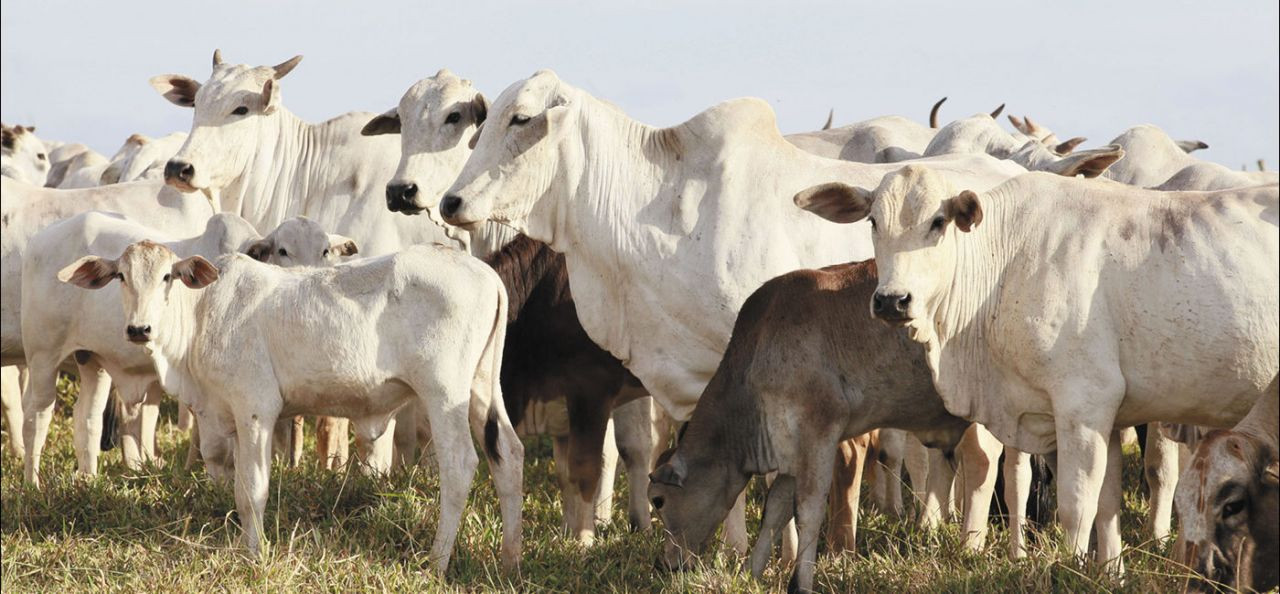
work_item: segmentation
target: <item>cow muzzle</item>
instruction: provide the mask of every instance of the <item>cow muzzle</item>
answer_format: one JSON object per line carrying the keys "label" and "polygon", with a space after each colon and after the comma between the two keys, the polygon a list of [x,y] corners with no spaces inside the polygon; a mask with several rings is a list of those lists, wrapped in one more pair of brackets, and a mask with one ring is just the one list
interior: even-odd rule
{"label": "cow muzzle", "polygon": [[416,204],[416,199],[418,195],[418,188],[416,184],[389,183],[386,187],[386,196],[387,206],[390,211],[413,215],[421,213],[424,209]]}
{"label": "cow muzzle", "polygon": [[132,325],[126,326],[126,337],[131,342],[140,344],[149,342],[151,338],[151,325],[146,325],[138,326]]}
{"label": "cow muzzle", "polygon": [[195,174],[195,167],[190,163],[175,159],[171,159],[166,163],[164,171],[164,178],[166,183],[171,186],[184,192],[190,192],[196,190],[191,182]]}
{"label": "cow muzzle", "polygon": [[908,312],[912,299],[911,294],[882,293],[878,291],[873,295],[872,310],[874,316],[885,321],[896,324],[903,324],[910,320]]}

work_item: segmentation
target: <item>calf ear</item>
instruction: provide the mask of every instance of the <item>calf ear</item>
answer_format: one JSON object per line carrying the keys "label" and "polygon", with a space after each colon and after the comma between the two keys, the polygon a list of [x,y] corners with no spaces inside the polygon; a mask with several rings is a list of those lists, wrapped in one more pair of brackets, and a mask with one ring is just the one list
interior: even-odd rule
{"label": "calf ear", "polygon": [[274,112],[280,104],[280,93],[278,84],[272,79],[268,79],[264,84],[261,96],[262,114],[268,115]]}
{"label": "calf ear", "polygon": [[489,106],[487,99],[481,93],[477,93],[471,103],[471,108],[474,119],[477,126],[481,125],[487,117],[487,113]]}
{"label": "calf ear", "polygon": [[387,134],[397,134],[401,133],[401,122],[397,108],[393,108],[371,119],[361,130],[361,135],[368,136]]}
{"label": "calf ear", "polygon": [[269,238],[265,238],[252,243],[243,253],[258,261],[266,263],[274,247],[274,241]]}
{"label": "calf ear", "polygon": [[1103,173],[1113,164],[1124,156],[1124,150],[1116,145],[1108,145],[1098,149],[1094,149],[1078,152],[1065,157],[1049,166],[1047,170],[1068,177],[1082,175],[1087,178],[1097,177]]}
{"label": "calf ear", "polygon": [[217,268],[201,256],[191,256],[173,264],[171,272],[175,276],[181,279],[186,286],[193,289],[197,289],[205,287],[217,280],[219,275]]}
{"label": "calf ear", "polygon": [[651,482],[669,485],[679,487],[683,487],[687,473],[682,457],[675,453],[668,461],[657,468],[649,476]]}
{"label": "calf ear", "polygon": [[793,202],[799,207],[835,223],[853,223],[861,220],[868,215],[873,199],[872,193],[868,190],[838,182],[831,182],[814,186],[800,192],[793,197]]}
{"label": "calf ear", "polygon": [[1073,138],[1058,144],[1051,149],[1058,155],[1066,155],[1072,153],[1076,147],[1087,140],[1085,137],[1073,137]]}
{"label": "calf ear", "polygon": [[57,277],[59,281],[75,285],[87,289],[99,289],[109,284],[111,280],[117,278],[118,272],[117,261],[109,260],[95,256],[85,256],[59,271]]}
{"label": "calf ear", "polygon": [[336,234],[328,234],[330,245],[330,250],[335,253],[341,256],[351,256],[358,253],[358,249],[354,240],[344,236]]}
{"label": "calf ear", "polygon": [[173,74],[165,74],[152,77],[149,82],[161,95],[172,103],[181,107],[194,107],[196,94],[201,86],[199,82],[185,76]]}
{"label": "calf ear", "polygon": [[949,220],[954,222],[961,231],[966,232],[979,225],[983,218],[982,208],[976,194],[968,189],[960,194],[945,201],[943,206],[944,210],[944,216]]}

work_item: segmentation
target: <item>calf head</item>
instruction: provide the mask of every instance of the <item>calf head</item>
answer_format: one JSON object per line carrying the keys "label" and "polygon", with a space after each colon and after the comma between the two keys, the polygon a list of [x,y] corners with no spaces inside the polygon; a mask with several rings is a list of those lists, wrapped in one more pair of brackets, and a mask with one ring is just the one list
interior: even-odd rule
{"label": "calf head", "polygon": [[34,135],[35,128],[21,125],[11,126],[0,124],[0,153],[4,158],[4,175],[32,185],[44,186],[50,169],[50,164],[46,148],[41,140]]}
{"label": "calf head", "polygon": [[459,176],[440,203],[441,213],[448,223],[471,229],[486,219],[511,225],[534,237],[548,237],[550,230],[530,229],[529,213],[537,206],[553,209],[550,202],[568,193],[566,188],[552,189],[555,183],[571,183],[566,169],[583,167],[583,140],[580,119],[570,116],[582,107],[582,94],[564,83],[551,71],[544,70],[511,86],[502,93],[488,111],[488,118],[471,142],[474,149]]}
{"label": "calf head", "polygon": [[1179,549],[1185,562],[1200,576],[1187,585],[1190,591],[1207,591],[1222,587],[1265,591],[1277,586],[1277,533],[1280,529],[1277,523],[1277,456],[1274,450],[1253,436],[1233,431],[1217,431],[1209,434],[1199,446],[1177,486],[1175,501],[1180,521]]}
{"label": "calf head", "polygon": [[194,109],[193,124],[187,140],[166,165],[164,177],[167,183],[184,192],[217,190],[229,184],[243,174],[250,165],[262,139],[269,136],[266,131],[279,124],[281,101],[279,81],[301,61],[300,55],[278,65],[253,67],[223,63],[220,52],[214,51],[212,76],[203,84],[186,76],[171,74],[160,75],[150,79],[151,85],[167,99],[176,105]]}
{"label": "calf head", "polygon": [[136,343],[146,343],[154,338],[176,318],[177,292],[205,287],[218,279],[218,269],[199,255],[180,260],[168,247],[149,241],[143,241],[129,245],[119,258],[112,260],[94,256],[85,256],[60,271],[57,275],[60,281],[89,289],[100,289],[114,280],[119,280],[126,323],[126,339]]}
{"label": "calf head", "polygon": [[257,260],[287,268],[296,266],[313,267],[331,266],[341,262],[343,257],[354,255],[359,252],[354,241],[341,235],[327,233],[319,224],[306,217],[298,216],[284,221],[268,236],[251,244],[244,253]]}
{"label": "calf head", "polygon": [[951,285],[956,259],[955,237],[957,232],[972,232],[984,219],[979,197],[972,191],[956,193],[940,175],[923,167],[912,165],[886,175],[875,192],[837,182],[818,185],[801,192],[793,198],[797,206],[837,223],[852,223],[867,218],[871,223],[879,282],[871,304],[872,315],[889,323],[922,329],[930,326],[929,319],[945,289]]}
{"label": "calf head", "polygon": [[666,535],[662,562],[668,570],[681,570],[689,567],[696,556],[704,551],[710,539],[725,518],[748,481],[749,475],[732,467],[730,452],[698,452],[699,448],[683,439],[683,443],[659,457],[657,468],[650,474],[649,498],[652,505],[662,520]]}
{"label": "calf head", "polygon": [[363,135],[400,134],[402,156],[396,173],[386,188],[387,205],[390,210],[407,214],[417,214],[435,205],[461,170],[471,152],[471,143],[488,114],[488,101],[466,80],[460,78],[443,68],[436,75],[417,82],[403,95],[398,106],[372,119],[362,130]]}

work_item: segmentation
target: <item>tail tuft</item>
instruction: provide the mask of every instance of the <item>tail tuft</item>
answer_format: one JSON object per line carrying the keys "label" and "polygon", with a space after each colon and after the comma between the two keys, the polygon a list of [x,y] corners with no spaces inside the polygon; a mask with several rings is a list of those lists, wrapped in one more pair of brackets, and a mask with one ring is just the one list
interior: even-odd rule
{"label": "tail tuft", "polygon": [[499,434],[497,417],[492,411],[486,421],[484,427],[484,448],[493,465],[501,463],[501,456],[498,450],[497,445]]}

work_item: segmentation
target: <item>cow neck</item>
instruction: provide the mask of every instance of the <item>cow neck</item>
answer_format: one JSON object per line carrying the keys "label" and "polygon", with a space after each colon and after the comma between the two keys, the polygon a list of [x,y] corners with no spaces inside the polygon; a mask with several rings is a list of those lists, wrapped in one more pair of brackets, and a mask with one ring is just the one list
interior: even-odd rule
{"label": "cow neck", "polygon": [[206,289],[192,289],[181,286],[171,293],[166,313],[169,317],[169,322],[151,343],[149,352],[163,387],[168,393],[188,394],[188,390],[195,387],[188,385],[192,380],[191,370],[193,366],[189,365],[188,358],[200,333],[201,326],[199,306]]}
{"label": "cow neck", "polygon": [[325,162],[320,128],[304,121],[284,107],[280,107],[275,115],[267,118],[260,134],[260,138],[241,175],[220,192],[223,211],[236,213],[261,230],[272,229],[291,216],[311,212],[315,206],[313,202],[328,198],[326,183],[317,177],[313,164]]}

